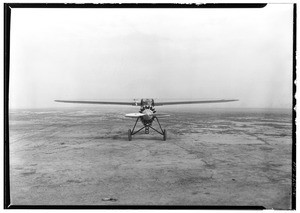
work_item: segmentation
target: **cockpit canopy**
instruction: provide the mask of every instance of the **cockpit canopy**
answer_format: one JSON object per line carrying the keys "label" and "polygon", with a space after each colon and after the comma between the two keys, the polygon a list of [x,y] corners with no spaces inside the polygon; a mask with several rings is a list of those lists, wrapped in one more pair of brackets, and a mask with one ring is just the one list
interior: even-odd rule
{"label": "cockpit canopy", "polygon": [[150,106],[154,107],[154,99],[141,99],[141,106]]}

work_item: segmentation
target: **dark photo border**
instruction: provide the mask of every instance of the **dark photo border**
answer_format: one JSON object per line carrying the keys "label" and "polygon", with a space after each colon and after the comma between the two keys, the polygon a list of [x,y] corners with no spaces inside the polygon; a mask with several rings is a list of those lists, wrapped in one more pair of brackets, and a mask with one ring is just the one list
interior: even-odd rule
{"label": "dark photo border", "polygon": [[[102,4],[77,4],[69,3],[71,4],[57,3],[4,3],[4,209],[238,209],[242,210],[246,209],[251,210],[257,210],[266,209],[262,206],[184,206],[171,206],[163,205],[164,206],[156,205],[152,206],[138,205],[97,205],[93,206],[85,205],[12,205],[10,198],[10,180],[9,157],[9,98],[10,50],[11,11],[14,8],[171,8],[188,8],[193,9],[226,8],[232,8],[236,9],[247,8],[264,8],[267,4],[236,3],[232,4],[174,4],[156,3],[158,4],[150,3],[138,3],[110,4],[106,3]],[[292,190],[291,209],[296,210],[296,126],[295,122],[296,114],[295,108],[296,104],[296,97],[295,99],[296,87],[295,83],[296,77],[296,27],[297,23],[296,19],[297,15],[297,11],[296,4],[293,4],[293,89],[293,95],[292,99],[293,104],[292,113],[292,166]]]}

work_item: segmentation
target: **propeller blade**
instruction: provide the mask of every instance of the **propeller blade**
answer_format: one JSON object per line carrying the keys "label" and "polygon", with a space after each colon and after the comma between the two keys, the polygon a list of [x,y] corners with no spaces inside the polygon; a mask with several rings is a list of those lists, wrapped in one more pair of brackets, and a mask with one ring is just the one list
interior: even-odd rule
{"label": "propeller blade", "polygon": [[156,117],[160,118],[165,117],[169,117],[170,115],[169,114],[159,113],[154,113],[153,115]]}
{"label": "propeller blade", "polygon": [[126,117],[136,118],[139,117],[143,116],[146,114],[140,113],[129,113],[124,116]]}

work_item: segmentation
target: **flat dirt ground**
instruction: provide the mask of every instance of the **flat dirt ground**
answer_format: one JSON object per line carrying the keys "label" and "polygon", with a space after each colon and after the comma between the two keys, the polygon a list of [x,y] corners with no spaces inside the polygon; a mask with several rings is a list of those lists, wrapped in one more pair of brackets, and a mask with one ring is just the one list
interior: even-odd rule
{"label": "flat dirt ground", "polygon": [[292,119],[291,110],[255,110],[179,108],[156,108],[159,112],[170,113],[171,117],[161,119],[161,124],[168,132],[168,141],[162,141],[162,136],[151,130],[149,135],[142,133],[134,135],[132,141],[128,141],[127,134],[128,129],[133,127],[135,120],[123,117],[126,112],[138,112],[138,108],[108,107],[97,108],[74,108],[27,110],[11,110],[9,115],[11,200],[13,205],[196,205],[203,206],[207,205],[262,206],[277,209],[291,209],[292,143]]}

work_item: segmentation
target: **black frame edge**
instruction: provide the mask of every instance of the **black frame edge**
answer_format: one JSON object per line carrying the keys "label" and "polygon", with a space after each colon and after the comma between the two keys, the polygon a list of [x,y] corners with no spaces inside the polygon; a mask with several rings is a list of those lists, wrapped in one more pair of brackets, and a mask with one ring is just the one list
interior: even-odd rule
{"label": "black frame edge", "polygon": [[296,43],[297,35],[297,6],[295,2],[293,5],[293,66],[293,96],[292,101],[293,105],[292,114],[292,161],[292,185],[291,204],[291,208],[292,210],[296,210],[296,123],[295,125],[296,119],[296,96],[295,98],[296,90],[296,82],[295,84],[296,78],[296,51],[297,41]]}
{"label": "black frame edge", "polygon": [[11,9],[9,5],[5,3],[4,6],[4,209],[10,208],[9,207],[11,203],[10,196],[10,187],[9,176],[10,172],[9,167],[9,132],[8,128],[9,126],[8,109],[9,105],[8,101],[9,89],[9,74],[10,52],[10,35],[11,13]]}
{"label": "black frame edge", "polygon": [[166,205],[166,206],[159,205],[155,206],[137,205],[138,206],[130,205],[105,206],[107,205],[100,206],[98,205],[92,206],[86,205],[88,206],[82,205],[30,205],[14,205],[9,208],[12,209],[141,209],[168,210],[183,210],[181,209],[188,210],[199,210],[203,209],[212,210],[262,210],[266,208],[262,206],[186,206],[178,205],[170,206]]}
{"label": "black frame edge", "polygon": [[230,9],[241,8],[262,8],[266,6],[266,3],[206,3],[208,4],[200,3],[189,3],[191,4],[185,3],[123,3],[119,4],[115,3],[83,3],[79,4],[71,3],[7,3],[12,8],[213,8],[226,8]]}
{"label": "black frame edge", "polygon": [[[11,13],[11,8],[213,8],[233,8],[264,8],[267,4],[248,3],[240,4],[242,3],[200,4],[151,4],[147,3],[143,4],[99,4],[80,4],[48,3],[4,3],[4,209],[211,209],[216,210],[220,209],[251,210],[261,210],[266,208],[259,206],[130,206],[132,205],[126,206],[85,206],[67,205],[69,206],[61,205],[52,206],[46,205],[38,205],[34,206],[26,205],[11,205],[10,194],[9,171],[9,129],[8,131],[9,123],[8,113],[9,105],[9,73],[10,51],[10,35]],[[295,83],[296,77],[296,43],[297,7],[295,2],[293,5],[293,99],[293,103],[292,116],[293,120],[292,131],[293,142],[292,147],[292,197],[291,206],[294,211],[296,208],[296,123],[295,125],[296,113],[295,109],[296,103],[296,97],[295,99],[296,87]]]}

